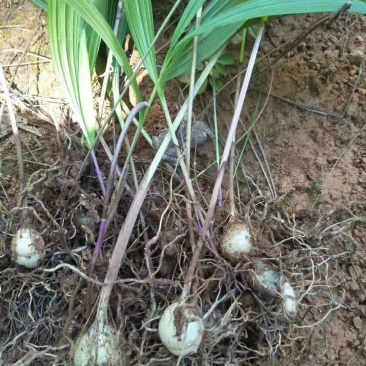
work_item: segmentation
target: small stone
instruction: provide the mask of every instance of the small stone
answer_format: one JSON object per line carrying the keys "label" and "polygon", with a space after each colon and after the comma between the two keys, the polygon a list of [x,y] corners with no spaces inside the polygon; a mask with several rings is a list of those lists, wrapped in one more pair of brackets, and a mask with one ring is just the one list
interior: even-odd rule
{"label": "small stone", "polygon": [[365,42],[364,41],[363,37],[361,36],[357,36],[356,39],[358,41],[361,43]]}
{"label": "small stone", "polygon": [[357,281],[358,279],[358,275],[354,267],[352,266],[350,266],[349,269],[349,271],[351,278],[353,281]]}
{"label": "small stone", "polygon": [[351,102],[348,107],[347,110],[347,115],[351,117],[355,117],[355,118],[359,117],[359,104],[356,102]]}
{"label": "small stone", "polygon": [[[190,143],[192,149],[198,148],[197,147],[210,139],[214,139],[215,137],[214,133],[213,133],[205,122],[193,120],[192,123],[191,138]],[[170,164],[174,165],[178,162],[177,151],[175,146],[171,141],[162,159],[163,160],[170,163]],[[177,131],[176,135],[180,149],[185,147],[185,140],[187,128],[187,122],[185,119],[181,124]],[[170,132],[166,129],[161,132],[158,136],[153,136],[152,140],[152,144],[155,151],[157,151],[160,147],[165,138]]]}
{"label": "small stone", "polygon": [[357,69],[352,69],[349,71],[349,75],[351,76],[355,76],[357,73],[358,69],[356,68]]}
{"label": "small stone", "polygon": [[366,317],[366,305],[359,305],[358,307],[364,317]]}
{"label": "small stone", "polygon": [[[360,293],[359,291],[358,296],[359,303],[365,303],[366,299],[366,295],[361,292]],[[362,187],[358,187],[360,188],[359,191],[359,192],[363,192],[363,191]],[[365,314],[366,316],[366,311]]]}
{"label": "small stone", "polygon": [[362,319],[358,316],[357,316],[353,318],[353,323],[355,328],[359,330],[362,329],[363,325],[362,323]]}
{"label": "small stone", "polygon": [[297,47],[299,51],[304,51],[306,48],[306,44],[307,43],[304,42],[300,43]]}
{"label": "small stone", "polygon": [[339,53],[340,52],[328,49],[324,51],[323,55],[327,63],[333,63],[337,61],[338,55]]}
{"label": "small stone", "polygon": [[352,50],[348,56],[348,61],[349,59],[350,63],[356,66],[360,66],[365,58],[365,53],[360,50]]}
{"label": "small stone", "polygon": [[363,96],[366,95],[366,89],[362,88],[359,88],[355,91],[357,91],[357,93]]}

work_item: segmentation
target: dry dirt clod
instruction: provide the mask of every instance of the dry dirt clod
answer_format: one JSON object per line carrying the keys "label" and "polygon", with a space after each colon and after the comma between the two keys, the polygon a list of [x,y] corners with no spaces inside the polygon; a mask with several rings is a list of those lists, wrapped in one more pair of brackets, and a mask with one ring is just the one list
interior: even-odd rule
{"label": "dry dirt clod", "polygon": [[[191,139],[190,144],[192,149],[194,149],[201,145],[210,139],[215,138],[213,133],[205,122],[199,121],[193,121],[192,124]],[[168,147],[162,159],[174,165],[177,163],[177,155],[176,148],[172,142],[171,142]],[[178,129],[176,134],[179,145],[180,148],[184,148],[186,142],[187,122],[183,121]],[[153,142],[153,148],[157,151],[160,147],[165,137],[170,133],[167,129],[162,131],[159,135],[152,138]]]}
{"label": "dry dirt clod", "polygon": [[352,50],[348,56],[348,59],[351,63],[352,64],[358,67],[362,64],[365,58],[365,55],[363,51],[359,50]]}
{"label": "dry dirt clod", "polygon": [[353,323],[356,329],[361,330],[363,326],[363,324],[362,319],[358,316],[357,316],[353,318]]}

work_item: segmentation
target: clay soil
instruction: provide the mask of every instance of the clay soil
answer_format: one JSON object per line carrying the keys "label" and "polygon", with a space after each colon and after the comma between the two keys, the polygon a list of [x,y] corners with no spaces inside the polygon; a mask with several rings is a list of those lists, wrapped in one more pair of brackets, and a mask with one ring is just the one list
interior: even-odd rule
{"label": "clay soil", "polygon": [[[253,182],[248,184],[248,175],[240,177],[235,199],[239,217],[249,222],[258,249],[256,256],[266,260],[290,280],[297,292],[299,307],[296,319],[290,322],[280,315],[280,300],[268,301],[250,288],[246,265],[227,263],[210,243],[205,246],[199,273],[205,280],[196,285],[197,294],[206,300],[202,310],[206,314],[216,299],[224,298],[207,319],[210,331],[204,340],[205,348],[195,357],[185,359],[181,365],[366,365],[366,123],[366,79],[363,71],[366,55],[366,16],[347,14],[329,27],[321,26],[283,55],[275,65],[267,67],[274,57],[271,53],[322,17],[322,15],[290,16],[269,22],[259,56],[264,58],[257,65],[243,113],[237,140],[240,149],[250,126],[259,100],[260,115],[252,129],[252,138],[241,161]],[[23,209],[19,207],[19,187],[17,159],[6,107],[0,125],[0,365],[71,365],[70,354],[74,341],[87,324],[98,294],[97,286],[87,293],[87,284],[77,272],[63,265],[73,266],[83,273],[87,272],[100,220],[102,199],[92,170],[86,168],[80,181],[75,180],[87,152],[81,143],[79,131],[63,114],[67,102],[50,61],[46,15],[27,0],[23,3],[0,1],[0,59],[8,82],[15,75],[11,89],[22,136],[26,179],[32,185],[28,197],[30,221],[44,237],[48,251],[40,269],[28,270],[15,265],[10,253],[11,239],[21,223]],[[147,230],[137,223],[120,275],[121,281],[115,288],[110,315],[125,334],[131,365],[174,365],[178,363],[160,343],[156,331],[161,308],[179,296],[183,279],[191,258],[186,221],[183,178],[172,179],[174,195],[170,191],[171,171],[163,164],[151,186],[143,208]],[[236,79],[242,68],[234,65],[223,80],[228,84],[218,97],[218,117],[221,136],[225,137],[232,118]],[[112,248],[134,195],[127,191],[123,196],[94,276],[103,281]],[[141,139],[135,155],[138,180],[142,177],[154,155],[154,150]],[[212,126],[212,95],[209,90],[196,100],[195,115]],[[158,135],[166,126],[161,107],[154,103],[145,127],[151,135]],[[215,178],[215,167],[204,172],[196,187],[202,204],[209,200]],[[224,202],[217,210],[212,237],[213,243],[220,238],[228,221],[228,196],[224,194]],[[215,158],[213,142],[198,150],[192,175],[201,171]],[[176,115],[185,93],[181,84],[173,82],[167,86],[172,117]],[[157,234],[161,217],[164,230],[157,243],[148,242]],[[143,95],[148,98],[152,86],[146,80],[141,83]],[[101,165],[108,175],[108,159],[100,153]],[[238,46],[230,45],[227,50],[238,57]],[[107,138],[112,145],[115,131],[110,129]],[[224,181],[224,193],[229,183],[227,176]],[[157,269],[153,279],[149,270]]]}

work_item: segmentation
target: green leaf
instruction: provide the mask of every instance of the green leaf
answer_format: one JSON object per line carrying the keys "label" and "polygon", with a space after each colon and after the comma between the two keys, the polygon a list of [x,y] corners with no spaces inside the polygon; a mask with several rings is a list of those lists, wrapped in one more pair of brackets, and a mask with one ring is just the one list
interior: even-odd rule
{"label": "green leaf", "polygon": [[227,73],[227,68],[223,65],[218,62],[215,66],[215,68],[219,71],[221,75],[226,75]]}
{"label": "green leaf", "polygon": [[[86,25],[85,29],[87,41],[87,48],[89,56],[89,66],[90,74],[92,74],[94,69],[95,64],[97,55],[99,51],[100,45],[101,40],[98,34],[87,24]],[[106,12],[106,2],[102,0],[92,0],[96,7],[100,12],[101,14],[105,14]]]}
{"label": "green leaf", "polygon": [[216,63],[215,68],[213,68],[210,74],[210,76],[212,76],[214,78],[218,78],[222,76],[222,75],[218,69],[216,68],[217,64]]}
{"label": "green leaf", "polygon": [[[87,24],[86,30],[87,40],[87,45],[89,56],[89,66],[92,73],[96,60],[97,55],[99,51],[100,43],[100,38],[98,34]],[[116,11],[118,0],[111,0],[107,1],[103,0],[92,0],[101,14],[104,14],[107,21],[112,27],[115,20]],[[43,10],[47,12],[48,8],[48,0],[33,0],[34,4],[39,7]]]}
{"label": "green leaf", "polygon": [[215,83],[215,89],[216,93],[222,89],[223,89],[224,85],[224,82],[221,80],[214,79],[214,81],[211,78],[211,86],[213,82]]}
{"label": "green leaf", "polygon": [[95,117],[92,94],[92,88],[89,64],[89,56],[87,47],[86,24],[79,14],[63,0],[48,0],[48,24],[49,28],[51,52],[62,83],[67,91],[73,111],[74,112],[89,146],[93,144],[97,125]]}
{"label": "green leaf", "polygon": [[132,79],[133,71],[126,54],[121,45],[118,39],[114,34],[112,29],[98,10],[90,0],[64,0],[83,17],[88,24],[98,33],[107,46],[113,53],[116,59],[121,66],[123,71],[132,82],[132,86],[137,98],[137,102],[141,102],[142,100],[141,94],[137,83],[135,79]]}
{"label": "green leaf", "polygon": [[[237,30],[245,26],[253,25],[253,19],[269,16],[278,16],[292,14],[336,11],[344,4],[344,0],[280,0],[213,0],[203,14],[202,20],[198,29],[193,28],[181,39],[176,43],[170,53],[167,61],[169,63],[165,71],[167,81],[189,70],[192,58],[193,40],[194,36],[199,36],[198,55],[198,62],[208,58],[224,45]],[[366,6],[365,1],[355,0],[352,5],[351,12],[366,13]]]}
{"label": "green leaf", "polygon": [[[189,70],[191,65],[193,44],[191,38],[186,36],[182,39],[176,36],[176,38],[181,40],[173,44],[168,53],[166,60],[168,65],[165,71],[166,77],[169,80]],[[225,43],[243,24],[242,22],[238,22],[238,24],[234,24],[225,28],[220,28],[207,34],[201,35],[199,38],[198,55],[198,62],[205,60],[215,52],[211,52],[211,50],[215,49],[215,51],[222,47]],[[234,6],[247,0],[213,0],[203,12],[202,21],[214,18],[216,16],[225,10],[230,9]],[[189,4],[196,2],[193,0]],[[194,31],[193,27],[190,32]]]}
{"label": "green leaf", "polygon": [[208,81],[207,78],[206,78],[203,83],[199,89],[197,94],[203,94],[206,90],[208,85]]}
{"label": "green leaf", "polygon": [[[243,23],[249,19],[270,16],[323,12],[330,12],[338,10],[344,4],[344,0],[306,0],[285,0],[281,1],[269,0],[248,0],[243,2],[243,4],[235,6],[228,10],[220,13],[206,21],[202,20],[200,27],[189,35],[190,38],[203,33],[209,32],[220,27],[229,26],[234,23],[241,21]],[[365,1],[358,0],[354,2],[350,10],[352,12],[366,13],[366,6]]]}
{"label": "green leaf", "polygon": [[40,8],[44,11],[47,11],[48,4],[48,0],[33,0],[33,2],[36,6]]}
{"label": "green leaf", "polygon": [[190,80],[191,76],[190,78],[191,73],[190,72],[186,72],[188,73],[185,73],[179,76],[178,79],[181,82],[185,84],[189,84],[190,82]]}
{"label": "green leaf", "polygon": [[154,84],[156,84],[158,79],[158,74],[156,62],[156,54],[154,46],[149,50],[154,39],[154,25],[151,2],[150,0],[124,0],[124,4],[126,13],[127,21],[134,41],[141,57],[145,57],[144,64]]}
{"label": "green leaf", "polygon": [[218,63],[224,65],[233,65],[235,62],[234,56],[232,54],[228,53],[225,54],[224,54],[218,59]]}
{"label": "green leaf", "polygon": [[[167,68],[169,69],[174,57],[177,59],[183,54],[184,50],[184,45],[179,44],[181,39],[187,30],[188,27],[206,0],[191,0],[186,7],[182,15],[171,40],[169,49],[165,58],[161,73],[163,74],[164,78],[163,82],[167,79],[173,79],[169,75]],[[176,76],[180,75],[190,70],[192,59],[192,48],[190,51],[190,59],[187,61],[183,70],[175,75]],[[203,58],[198,61],[203,61]]]}
{"label": "green leaf", "polygon": [[199,10],[203,5],[205,2],[205,0],[191,0],[186,7],[185,10],[180,18],[180,21],[179,21],[172,38],[171,40],[171,44],[169,50],[174,49],[178,42],[182,36],[186,31],[188,26],[189,26]]}

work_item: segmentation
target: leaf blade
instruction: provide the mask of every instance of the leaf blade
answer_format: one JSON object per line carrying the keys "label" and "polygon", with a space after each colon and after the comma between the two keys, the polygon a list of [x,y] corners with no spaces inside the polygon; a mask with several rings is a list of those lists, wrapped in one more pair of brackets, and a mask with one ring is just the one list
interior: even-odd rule
{"label": "leaf blade", "polygon": [[152,8],[150,0],[141,0],[137,2],[134,0],[125,0],[124,3],[127,21],[128,22],[131,33],[141,57],[144,57],[144,63],[153,82],[156,84],[158,79],[158,74],[156,60],[156,55],[155,46],[151,47],[154,39],[154,29]]}
{"label": "leaf blade", "polygon": [[[233,34],[239,29],[256,18],[294,14],[337,11],[344,4],[344,0],[309,0],[305,1],[301,0],[284,0],[280,1],[276,0],[214,0],[204,13],[199,29],[192,28],[187,35],[178,42],[170,53],[169,64],[166,69],[166,79],[170,80],[188,71],[190,65],[193,46],[193,38],[199,35],[198,57],[198,61],[202,61],[213,54],[228,41]],[[352,5],[350,11],[366,14],[366,7],[365,0],[355,0]]]}

